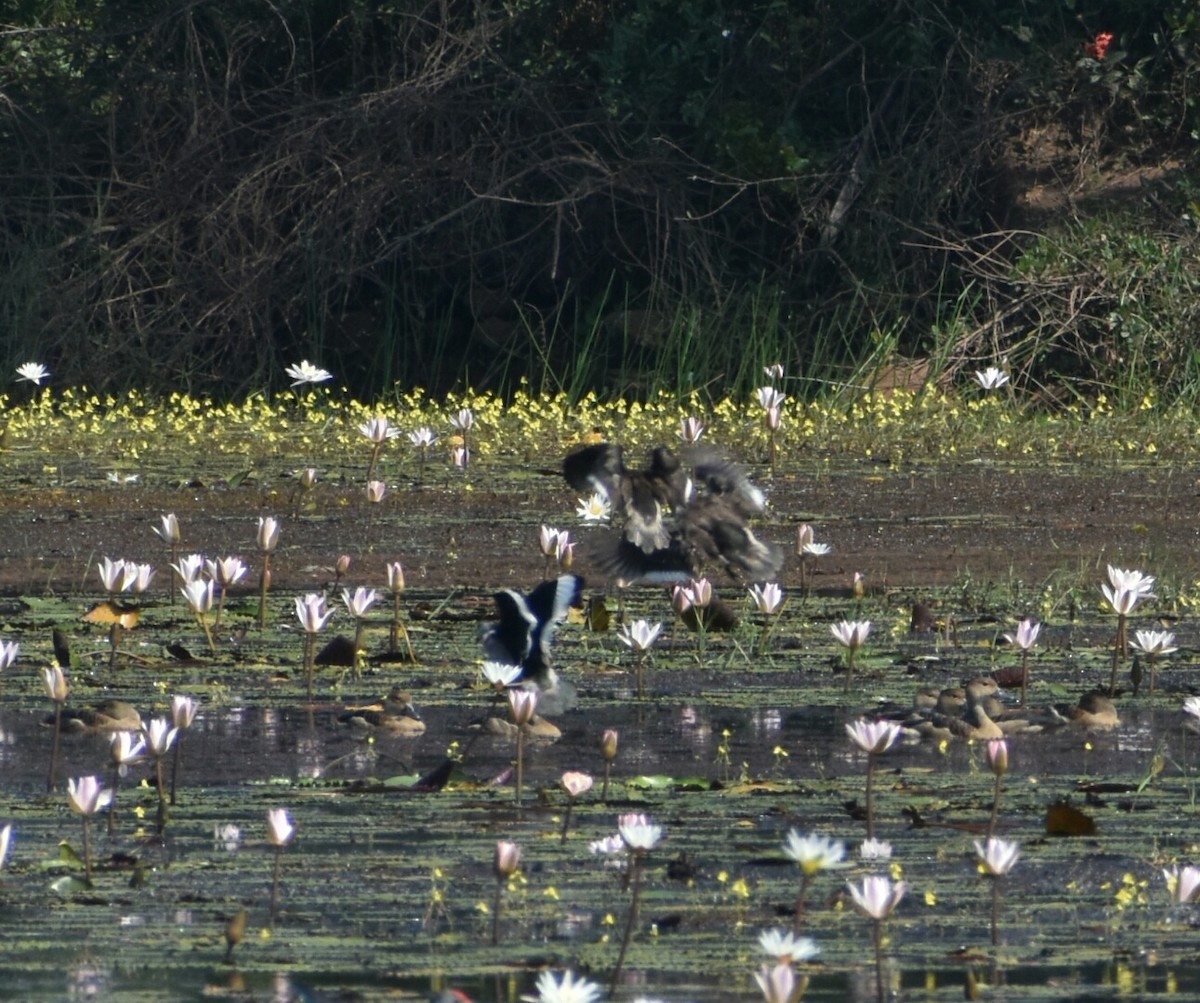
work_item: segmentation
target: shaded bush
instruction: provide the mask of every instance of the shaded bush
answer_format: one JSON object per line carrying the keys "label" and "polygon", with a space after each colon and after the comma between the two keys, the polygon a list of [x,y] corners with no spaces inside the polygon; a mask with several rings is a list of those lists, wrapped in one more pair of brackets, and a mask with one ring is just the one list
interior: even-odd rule
{"label": "shaded bush", "polygon": [[[282,363],[313,356],[363,395],[392,384],[506,386],[527,374],[572,388],[753,382],[759,358],[780,358],[805,371],[863,357],[886,331],[889,344],[908,353],[939,351],[960,365],[1010,344],[994,318],[1022,314],[1007,302],[1027,273],[1006,271],[1037,241],[1022,198],[1035,179],[1023,150],[1040,129],[1059,137],[1046,169],[1066,190],[1119,155],[1147,159],[1188,144],[1199,123],[1184,97],[1193,81],[1197,15],[1183,0],[1111,3],[1095,25],[1012,2],[979,8],[946,0],[863,0],[852,4],[642,0],[396,5],[370,0],[150,4],[78,0],[54,5],[55,22],[3,35],[0,122],[4,226],[0,233],[0,316],[10,360],[44,359],[62,380],[235,391],[280,378]],[[1103,60],[1083,48],[1103,29],[1116,35]],[[731,370],[728,341],[734,324],[749,342]]]}

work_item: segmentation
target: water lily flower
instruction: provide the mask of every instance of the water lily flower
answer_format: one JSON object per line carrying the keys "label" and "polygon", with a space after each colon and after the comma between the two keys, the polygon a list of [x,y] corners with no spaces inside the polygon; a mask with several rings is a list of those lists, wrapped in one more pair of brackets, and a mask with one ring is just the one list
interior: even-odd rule
{"label": "water lily flower", "polygon": [[131,591],[136,594],[141,594],[148,589],[156,573],[156,569],[148,563],[140,563],[126,562],[122,572],[122,578],[121,591]]}
{"label": "water lily flower", "polygon": [[974,844],[981,867],[989,876],[997,877],[1007,874],[1016,863],[1020,855],[1020,843],[996,838],[989,838],[985,841],[975,841]]}
{"label": "water lily flower", "polygon": [[901,736],[903,730],[900,724],[886,720],[865,721],[860,719],[845,725],[846,732],[854,744],[863,751],[875,755],[887,752]]}
{"label": "water lily flower", "polygon": [[808,961],[820,954],[820,949],[812,938],[794,935],[792,932],[774,928],[762,932],[758,939],[761,950],[781,964],[789,964]]}
{"label": "water lily flower", "polygon": [[223,589],[241,580],[247,573],[248,569],[239,557],[225,557],[205,561],[206,570],[209,576]]}
{"label": "water lily flower", "polygon": [[[619,742],[619,732],[615,729],[610,728],[603,731],[601,742],[601,747],[603,756],[606,761],[610,761],[615,760],[618,752]],[[1200,703],[1200,698],[1196,698]]]}
{"label": "water lily flower", "polygon": [[871,875],[863,879],[860,886],[849,880],[847,885],[857,909],[869,918],[879,921],[887,918],[895,909],[906,893],[907,885],[904,881],[893,882],[887,876]]}
{"label": "water lily flower", "polygon": [[215,586],[213,580],[201,579],[189,580],[181,591],[190,609],[197,615],[201,615],[210,611],[213,603]]}
{"label": "water lily flower", "polygon": [[778,362],[767,366],[763,370],[768,379],[775,380],[781,380],[784,376],[785,372],[784,365]]}
{"label": "water lily flower", "polygon": [[356,618],[363,618],[378,599],[376,590],[362,587],[357,587],[352,594],[349,589],[342,589],[342,599],[349,613]]}
{"label": "water lily flower", "polygon": [[577,516],[587,523],[601,523],[609,521],[611,517],[611,503],[605,494],[597,491],[592,493],[587,499],[578,499]]}
{"label": "water lily flower", "polygon": [[873,839],[866,839],[859,846],[859,856],[864,861],[889,861],[893,853],[893,845],[888,841]]}
{"label": "water lily flower", "polygon": [[437,436],[433,429],[426,426],[422,426],[408,433],[408,437],[412,445],[422,450],[426,450],[434,445],[437,440]]}
{"label": "water lily flower", "polygon": [[371,418],[366,422],[358,426],[361,434],[371,442],[377,445],[381,445],[401,434],[401,430],[390,425],[386,416],[377,416]]}
{"label": "water lily flower", "polygon": [[269,844],[276,847],[282,847],[289,844],[295,833],[295,828],[285,808],[274,808],[268,810],[266,814],[268,830],[267,837]]}
{"label": "water lily flower", "polygon": [[996,776],[1001,776],[1007,773],[1009,748],[1006,739],[993,739],[988,741],[986,748],[986,754],[990,769]]}
{"label": "water lily flower", "polygon": [[4,670],[12,666],[15,662],[19,654],[20,646],[18,642],[10,641],[4,641],[0,643],[0,671]]}
{"label": "water lily flower", "polygon": [[450,422],[455,429],[464,432],[469,431],[474,425],[475,421],[473,411],[468,408],[463,408],[451,416]]}
{"label": "water lily flower", "polygon": [[160,526],[152,527],[154,532],[170,547],[178,546],[181,541],[181,530],[177,517],[173,512],[160,516]]}
{"label": "water lily flower", "polygon": [[510,706],[510,716],[513,723],[519,727],[529,723],[535,715],[539,696],[538,690],[518,688],[513,688],[506,691]]}
{"label": "water lily flower", "polygon": [[871,629],[871,621],[857,621],[843,620],[831,625],[831,632],[836,641],[842,646],[852,651],[857,650],[866,641]]}
{"label": "water lily flower", "polygon": [[621,853],[626,849],[625,843],[619,834],[614,833],[602,839],[596,840],[589,843],[589,852],[596,855],[607,855]]}
{"label": "water lily flower", "polygon": [[483,662],[482,671],[483,676],[492,687],[498,691],[503,691],[517,682],[520,678],[522,671],[521,666],[489,660]]}
{"label": "water lily flower", "polygon": [[140,760],[146,752],[146,744],[144,738],[139,737],[135,740],[133,733],[126,731],[118,731],[111,734],[111,742],[110,755],[114,765],[124,772],[128,766]]}
{"label": "water lily flower", "polygon": [[314,467],[309,466],[301,469],[298,474],[299,483],[302,490],[309,491],[314,487],[318,480],[318,470]]}
{"label": "water lily flower", "polygon": [[451,456],[453,466],[460,469],[464,469],[469,465],[470,455],[469,449],[465,447],[460,446],[453,448]]}
{"label": "water lily flower", "polygon": [[285,367],[285,373],[293,379],[292,387],[306,384],[315,384],[328,381],[333,378],[332,373],[303,360],[299,364]]}
{"label": "water lily flower", "polygon": [[570,970],[563,972],[561,979],[556,979],[552,972],[546,971],[539,974],[535,987],[538,994],[530,996],[522,996],[521,1000],[530,1003],[597,1003],[603,997],[603,990],[599,985],[582,978],[575,978]]}
{"label": "water lily flower", "polygon": [[644,814],[626,814],[618,817],[618,832],[626,846],[631,850],[638,851],[648,851],[654,849],[662,839],[664,831],[662,826],[651,823],[648,817]]}
{"label": "water lily flower", "polygon": [[12,823],[8,823],[0,829],[0,868],[6,866],[10,847],[12,832]]}
{"label": "water lily flower", "polygon": [[366,490],[367,501],[372,504],[377,504],[382,502],[387,492],[387,486],[385,482],[375,480],[367,481]]}
{"label": "water lily flower", "polygon": [[269,554],[274,552],[278,544],[281,525],[274,516],[260,516],[257,522],[256,541],[259,553]]}
{"label": "water lily flower", "polygon": [[201,554],[191,554],[179,559],[180,560],[171,566],[178,576],[180,581],[185,585],[199,579],[204,570],[205,560]]}
{"label": "water lily flower", "polygon": [[282,853],[284,848],[294,838],[295,828],[285,808],[276,808],[267,810],[267,840],[275,849],[270,912],[270,926],[274,926],[278,910],[279,889],[281,872]]}
{"label": "water lily flower", "polygon": [[701,439],[705,430],[705,427],[698,418],[689,416],[681,419],[681,426],[679,436],[682,442],[688,445],[693,445]]}
{"label": "water lily flower", "polygon": [[998,367],[992,366],[974,373],[977,381],[984,390],[990,391],[998,389],[1009,382],[1010,377],[1008,373]]}
{"label": "water lily flower", "polygon": [[560,779],[560,784],[569,797],[576,798],[586,793],[593,787],[594,779],[590,774],[577,771],[568,771],[563,773]]}
{"label": "water lily flower", "polygon": [[807,542],[802,546],[802,554],[807,556],[820,557],[827,556],[832,550],[831,545],[826,543]]}
{"label": "water lily flower", "polygon": [[165,755],[177,737],[178,731],[165,717],[151,720],[145,731],[149,749],[152,755],[159,757]]}
{"label": "water lily flower", "polygon": [[331,609],[326,610],[326,599],[323,594],[311,593],[295,599],[296,614],[302,628],[309,634],[315,634],[323,630],[335,611]]}
{"label": "water lily flower", "polygon": [[1005,640],[1023,650],[1028,650],[1036,645],[1041,629],[1041,624],[1027,618],[1020,622],[1015,634],[1003,634]]}
{"label": "water lily flower", "polygon": [[1164,869],[1163,873],[1172,901],[1179,904],[1185,904],[1193,901],[1200,892],[1200,868],[1188,865],[1181,868],[1175,867]]}
{"label": "water lily flower", "polygon": [[70,804],[73,811],[86,817],[96,814],[109,804],[112,796],[111,792],[103,788],[100,778],[93,776],[87,776],[76,779],[72,778],[68,780],[68,791]]}
{"label": "water lily flower", "polygon": [[766,425],[769,430],[773,432],[778,431],[781,426],[781,421],[782,415],[781,408],[777,406],[766,408]]}
{"label": "water lily flower", "polygon": [[495,848],[493,868],[498,880],[504,880],[516,873],[520,866],[521,854],[521,847],[516,843],[509,841],[498,841]]}
{"label": "water lily flower", "polygon": [[627,646],[637,652],[645,652],[650,648],[661,632],[662,626],[661,622],[650,623],[643,618],[629,623],[623,624],[618,631],[618,639]]}
{"label": "water lily flower", "polygon": [[406,586],[405,577],[401,561],[388,562],[386,569],[388,581],[388,588],[393,592],[402,592]]}
{"label": "water lily flower", "polygon": [[193,723],[200,704],[198,699],[185,695],[173,695],[172,700],[172,721],[176,728],[182,731],[190,729]]}
{"label": "water lily flower", "polygon": [[556,555],[558,544],[559,530],[548,525],[542,524],[539,531],[539,544],[541,552],[546,558],[552,558]]}
{"label": "water lily flower", "polygon": [[28,362],[17,367],[18,379],[31,382],[35,385],[40,386],[43,380],[47,379],[50,373],[43,364],[33,362]]}
{"label": "water lily flower", "polygon": [[1149,576],[1137,569],[1122,569],[1108,564],[1107,573],[1113,591],[1135,592],[1140,597],[1151,596],[1156,579],[1154,576]]}
{"label": "water lily flower", "polygon": [[782,962],[772,967],[764,966],[759,973],[755,973],[754,977],[763,994],[764,1003],[793,1003],[797,988],[797,979],[795,971],[790,964]]}
{"label": "water lily flower", "polygon": [[843,620],[830,626],[831,632],[836,641],[847,650],[847,669],[845,687],[848,692],[852,681],[857,650],[864,644],[871,630],[871,620],[859,621]]}
{"label": "water lily flower", "polygon": [[770,386],[766,386],[756,389],[755,394],[756,399],[765,412],[773,409],[778,410],[786,400],[786,396],[775,388]]}
{"label": "water lily flower", "polygon": [[794,828],[789,830],[783,848],[784,854],[799,865],[804,873],[810,876],[824,869],[838,866],[843,861],[845,854],[845,844],[839,840],[834,840],[820,834],[803,835]]}
{"label": "water lily flower", "polygon": [[68,695],[68,683],[62,668],[58,664],[43,668],[43,677],[46,690],[51,701],[57,704],[65,703]]}
{"label": "water lily flower", "polygon": [[691,606],[702,609],[708,607],[712,600],[712,584],[707,578],[693,579],[686,587],[687,595]]}
{"label": "water lily flower", "polygon": [[751,585],[748,590],[752,600],[759,611],[768,615],[774,614],[781,606],[783,599],[783,591],[777,583],[770,582],[760,585]]}
{"label": "water lily flower", "polygon": [[1185,700],[1182,709],[1186,713],[1200,721],[1200,697],[1196,696],[1191,696]]}
{"label": "water lily flower", "polygon": [[122,583],[125,564],[124,559],[112,560],[106,556],[97,564],[97,570],[105,590],[110,593],[116,593],[122,590]]}
{"label": "water lily flower", "polygon": [[814,531],[810,524],[802,523],[797,528],[797,554],[801,553],[805,545],[813,542],[814,538]]}
{"label": "water lily flower", "polygon": [[1135,638],[1131,644],[1148,656],[1157,656],[1169,654],[1178,650],[1175,644],[1175,636],[1171,631],[1139,630],[1135,632]]}

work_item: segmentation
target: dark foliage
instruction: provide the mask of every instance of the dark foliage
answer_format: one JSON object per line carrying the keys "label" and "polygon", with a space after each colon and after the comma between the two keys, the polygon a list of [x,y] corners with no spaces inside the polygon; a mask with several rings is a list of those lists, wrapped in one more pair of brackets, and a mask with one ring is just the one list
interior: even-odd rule
{"label": "dark foliage", "polygon": [[[813,333],[850,314],[863,320],[845,354],[861,355],[874,330],[900,331],[899,347],[915,350],[976,285],[980,317],[1002,314],[1003,283],[992,281],[990,252],[1015,256],[1024,246],[1012,234],[1037,227],[1021,197],[1043,168],[1065,184],[1121,157],[1128,163],[1186,148],[1200,123],[1185,97],[1195,85],[1197,13],[1185,0],[1119,0],[1079,20],[1066,7],[923,0],[802,1],[526,0],[397,4],[375,0],[70,1],[10,4],[0,42],[1,329],[10,363],[37,357],[65,381],[233,392],[280,380],[282,364],[309,356],[361,395],[403,384],[503,386],[532,371],[560,371],[587,346],[585,381],[600,386],[654,355],[680,305],[731,316],[739,299],[765,291],[781,306],[770,319],[788,362],[804,363]],[[994,327],[958,346],[963,359],[1003,346],[1011,333]],[[1043,164],[1028,152],[1030,135],[1055,134],[1057,153]],[[1115,34],[1103,60],[1085,49],[1102,30]]]}

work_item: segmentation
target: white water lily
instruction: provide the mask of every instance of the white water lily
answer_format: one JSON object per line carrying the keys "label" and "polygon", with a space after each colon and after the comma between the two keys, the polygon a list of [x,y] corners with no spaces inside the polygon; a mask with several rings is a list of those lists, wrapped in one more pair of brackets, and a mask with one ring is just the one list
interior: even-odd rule
{"label": "white water lily", "polygon": [[293,379],[292,387],[306,384],[316,384],[333,379],[332,373],[303,360],[298,364],[286,367],[284,372]]}
{"label": "white water lily", "polygon": [[639,652],[644,652],[650,648],[662,630],[662,625],[659,621],[651,624],[646,620],[641,619],[621,625],[618,634],[618,639],[633,650]]}

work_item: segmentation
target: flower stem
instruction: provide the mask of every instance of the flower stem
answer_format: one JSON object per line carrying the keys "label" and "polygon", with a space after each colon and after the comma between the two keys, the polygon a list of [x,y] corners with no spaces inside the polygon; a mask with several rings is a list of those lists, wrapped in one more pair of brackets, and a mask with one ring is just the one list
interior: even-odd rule
{"label": "flower stem", "polygon": [[91,817],[85,814],[83,817],[83,837],[85,872],[85,877],[86,883],[90,886],[92,882],[91,836]]}
{"label": "flower stem", "polygon": [[565,843],[569,830],[571,815],[574,803],[574,798],[568,798],[567,805],[564,815],[564,819],[562,829],[560,835],[560,843]]}
{"label": "flower stem", "polygon": [[998,934],[999,894],[999,877],[993,875],[990,879],[992,884],[991,907],[991,943],[993,947],[997,947],[999,943]]}
{"label": "flower stem", "polygon": [[1116,692],[1116,685],[1118,666],[1125,645],[1126,625],[1126,614],[1119,614],[1117,631],[1114,645],[1109,688],[1109,696],[1114,696]]}
{"label": "flower stem", "polygon": [[306,700],[310,706],[313,701],[313,685],[315,650],[315,633],[308,632],[305,636],[304,661],[306,682]]}
{"label": "flower stem", "polygon": [[794,912],[794,932],[799,933],[802,928],[804,919],[806,904],[806,896],[807,890],[811,881],[811,874],[807,871],[803,871],[800,888],[797,897]]}
{"label": "flower stem", "polygon": [[498,879],[494,899],[492,922],[491,944],[495,947],[499,942],[499,932],[503,895],[503,891],[505,883],[504,879]]}
{"label": "flower stem", "polygon": [[875,767],[875,753],[868,753],[866,790],[867,839],[874,839],[874,809],[873,786]]}
{"label": "flower stem", "polygon": [[878,1003],[885,1003],[882,943],[883,945],[883,921],[877,918],[873,923],[873,935],[876,965],[876,979],[877,999]]}
{"label": "flower stem", "polygon": [[258,621],[259,629],[266,629],[267,593],[271,576],[270,569],[270,553],[264,553],[259,585],[259,600]]}
{"label": "flower stem", "polygon": [[523,760],[524,754],[525,725],[517,725],[515,803],[518,808],[521,806],[524,768]]}
{"label": "flower stem", "polygon": [[174,749],[171,775],[170,798],[170,803],[173,807],[177,803],[176,799],[177,781],[178,769],[181,757],[181,749],[183,742],[183,732],[181,729],[177,736]]}
{"label": "flower stem", "polygon": [[62,701],[55,701],[54,733],[47,788],[47,793],[55,790],[61,731],[61,718],[63,707]]}
{"label": "flower stem", "polygon": [[643,851],[633,849],[631,862],[632,870],[632,889],[630,910],[619,954],[614,970],[610,987],[609,998],[615,993],[639,911],[643,864]]}
{"label": "flower stem", "polygon": [[275,853],[270,910],[270,927],[273,928],[277,920],[282,854],[282,847],[277,845]]}
{"label": "flower stem", "polygon": [[993,802],[987,833],[987,839],[993,838],[998,819],[998,815],[1001,796],[1002,780],[1002,775],[998,773],[995,777],[994,787]]}
{"label": "flower stem", "polygon": [[210,629],[205,616],[200,613],[196,613],[196,617],[200,624],[204,632],[209,649],[211,655],[216,655],[215,643]]}

